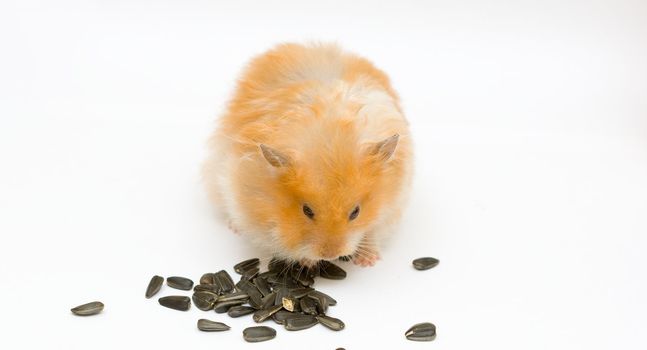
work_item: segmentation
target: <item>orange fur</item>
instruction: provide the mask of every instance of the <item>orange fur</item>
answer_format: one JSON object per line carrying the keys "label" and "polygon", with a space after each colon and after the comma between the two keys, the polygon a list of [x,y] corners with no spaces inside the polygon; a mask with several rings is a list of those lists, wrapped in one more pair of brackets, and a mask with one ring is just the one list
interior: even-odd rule
{"label": "orange fur", "polygon": [[[272,253],[288,258],[312,261],[377,249],[377,232],[381,227],[397,221],[411,177],[412,152],[407,122],[401,113],[397,98],[386,75],[365,59],[343,52],[334,45],[311,45],[283,44],[254,59],[243,74],[228,108],[211,140],[211,156],[205,165],[205,180],[211,196],[224,210],[237,229],[252,236],[258,242],[271,246]],[[259,148],[260,143],[266,145],[289,158],[289,165],[276,167],[267,162]],[[401,135],[394,153],[387,161],[376,150],[377,143],[395,134]],[[305,203],[316,213],[314,219],[307,218],[301,210]],[[350,221],[347,217],[357,204],[361,208],[357,219]]]}

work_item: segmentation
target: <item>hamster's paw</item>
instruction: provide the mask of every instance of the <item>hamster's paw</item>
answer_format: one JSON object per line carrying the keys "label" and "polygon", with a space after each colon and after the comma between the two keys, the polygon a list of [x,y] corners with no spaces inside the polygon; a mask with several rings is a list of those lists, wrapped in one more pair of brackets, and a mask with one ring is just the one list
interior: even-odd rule
{"label": "hamster's paw", "polygon": [[371,249],[368,250],[364,249],[360,252],[356,252],[353,256],[352,260],[354,264],[363,267],[374,266],[376,262],[381,258],[377,250]]}

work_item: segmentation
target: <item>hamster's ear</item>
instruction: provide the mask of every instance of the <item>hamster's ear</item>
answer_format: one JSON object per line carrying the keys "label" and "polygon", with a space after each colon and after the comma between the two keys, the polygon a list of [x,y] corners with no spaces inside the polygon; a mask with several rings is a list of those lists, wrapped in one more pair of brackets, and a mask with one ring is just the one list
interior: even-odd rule
{"label": "hamster's ear", "polygon": [[274,149],[263,144],[260,144],[260,148],[263,156],[268,162],[270,164],[275,167],[284,167],[290,165],[290,159],[289,157]]}
{"label": "hamster's ear", "polygon": [[385,162],[385,161],[389,160],[395,151],[399,138],[399,134],[395,134],[375,144],[371,147],[369,151],[370,155],[375,156],[379,159]]}

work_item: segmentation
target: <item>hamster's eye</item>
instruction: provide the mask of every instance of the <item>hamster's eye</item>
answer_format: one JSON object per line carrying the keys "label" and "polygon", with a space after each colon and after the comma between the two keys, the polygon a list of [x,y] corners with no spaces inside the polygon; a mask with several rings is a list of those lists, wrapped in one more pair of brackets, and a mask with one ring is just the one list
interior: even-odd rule
{"label": "hamster's eye", "polygon": [[308,218],[313,219],[315,214],[314,213],[310,207],[306,205],[303,205],[303,212]]}
{"label": "hamster's eye", "polygon": [[357,205],[352,212],[351,212],[349,216],[349,220],[354,220],[358,216],[360,209],[359,205],[358,207]]}

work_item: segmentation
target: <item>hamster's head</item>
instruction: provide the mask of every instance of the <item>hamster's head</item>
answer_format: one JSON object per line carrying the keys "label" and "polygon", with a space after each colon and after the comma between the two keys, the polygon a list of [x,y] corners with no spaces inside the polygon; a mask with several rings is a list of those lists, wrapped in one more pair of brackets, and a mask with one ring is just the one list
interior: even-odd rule
{"label": "hamster's head", "polygon": [[273,226],[272,248],[277,255],[306,264],[313,264],[320,260],[332,260],[344,255],[361,254],[362,249],[373,243],[367,233],[376,228],[385,209],[394,202],[397,189],[390,179],[394,173],[391,168],[399,136],[396,134],[377,142],[361,143],[352,138],[346,138],[342,135],[337,138],[333,137],[299,150],[285,150],[261,143],[259,150],[268,165],[268,180],[265,191],[266,199],[272,203],[269,208]]}

